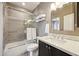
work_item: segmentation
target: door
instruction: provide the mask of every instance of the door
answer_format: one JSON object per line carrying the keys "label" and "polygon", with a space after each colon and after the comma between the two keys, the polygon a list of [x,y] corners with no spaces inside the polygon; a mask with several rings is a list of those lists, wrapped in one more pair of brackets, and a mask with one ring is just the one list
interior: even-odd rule
{"label": "door", "polygon": [[50,56],[51,55],[50,52],[50,46],[40,41],[39,42],[39,56]]}
{"label": "door", "polygon": [[54,47],[51,47],[51,55],[54,56],[72,56],[68,54]]}

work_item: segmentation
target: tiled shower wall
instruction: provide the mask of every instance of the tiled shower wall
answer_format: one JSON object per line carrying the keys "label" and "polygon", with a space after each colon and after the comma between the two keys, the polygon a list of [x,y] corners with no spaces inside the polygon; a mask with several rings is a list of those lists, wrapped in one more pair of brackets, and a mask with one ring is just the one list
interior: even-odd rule
{"label": "tiled shower wall", "polygon": [[5,11],[5,17],[6,19],[4,21],[4,35],[5,39],[4,37],[6,45],[8,43],[10,43],[23,40],[25,39],[24,28],[25,30],[24,26],[25,28],[24,21],[26,19],[30,19],[30,15],[31,14],[27,13],[17,10],[17,7],[15,10],[14,8],[10,6],[10,7],[5,8],[6,10],[5,9],[6,13]]}
{"label": "tiled shower wall", "polygon": [[48,34],[45,33],[45,29],[46,23],[49,23],[49,27],[51,28],[51,14],[50,7],[51,3],[49,2],[41,2],[39,6],[38,4],[38,7],[32,12],[37,16],[41,14],[46,14],[46,16],[45,21],[38,22],[37,25],[37,30],[38,28],[37,32],[38,36],[43,36]]}

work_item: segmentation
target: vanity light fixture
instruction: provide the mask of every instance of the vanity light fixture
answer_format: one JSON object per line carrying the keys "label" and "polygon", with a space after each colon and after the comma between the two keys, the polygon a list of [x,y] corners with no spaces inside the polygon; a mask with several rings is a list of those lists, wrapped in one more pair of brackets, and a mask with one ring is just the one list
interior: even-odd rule
{"label": "vanity light fixture", "polygon": [[64,4],[63,2],[56,2],[56,8],[62,8]]}
{"label": "vanity light fixture", "polygon": [[54,11],[56,10],[56,5],[57,4],[53,3],[51,5],[51,10],[55,10]]}
{"label": "vanity light fixture", "polygon": [[22,5],[25,6],[25,4],[26,3],[22,2]]}
{"label": "vanity light fixture", "polygon": [[64,4],[70,3],[68,2],[56,2],[57,9],[58,8],[62,8]]}
{"label": "vanity light fixture", "polygon": [[55,11],[57,8],[62,8],[64,4],[70,3],[68,2],[53,2],[51,5],[51,10]]}

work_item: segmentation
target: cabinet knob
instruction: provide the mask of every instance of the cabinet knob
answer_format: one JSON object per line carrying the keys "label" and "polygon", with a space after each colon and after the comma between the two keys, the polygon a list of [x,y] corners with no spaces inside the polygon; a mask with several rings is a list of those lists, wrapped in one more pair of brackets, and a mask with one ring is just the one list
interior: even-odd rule
{"label": "cabinet knob", "polygon": [[51,47],[48,48],[51,49]]}
{"label": "cabinet knob", "polygon": [[47,48],[48,48],[47,44],[46,47]]}

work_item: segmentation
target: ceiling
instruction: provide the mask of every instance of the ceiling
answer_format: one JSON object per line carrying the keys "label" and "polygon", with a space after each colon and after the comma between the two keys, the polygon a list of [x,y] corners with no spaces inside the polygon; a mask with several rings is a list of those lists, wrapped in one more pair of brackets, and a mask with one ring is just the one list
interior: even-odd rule
{"label": "ceiling", "polygon": [[[40,4],[40,2],[9,2],[12,4],[18,7],[21,7],[26,9],[31,12]],[[24,3],[24,5],[22,4]]]}

